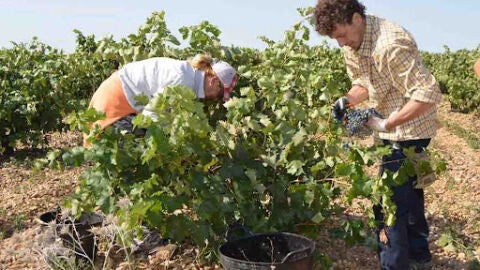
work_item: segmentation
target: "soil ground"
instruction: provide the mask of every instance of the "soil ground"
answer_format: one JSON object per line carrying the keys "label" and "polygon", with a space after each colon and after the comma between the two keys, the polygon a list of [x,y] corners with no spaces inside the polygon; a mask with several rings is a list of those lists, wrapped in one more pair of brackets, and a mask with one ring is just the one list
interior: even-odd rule
{"label": "soil ground", "polygon": [[[438,153],[447,163],[447,171],[431,186],[425,190],[427,215],[430,228],[430,246],[434,260],[434,269],[480,269],[480,139],[480,122],[475,114],[463,114],[451,112],[448,102],[444,102],[439,109],[440,128],[436,137],[432,142],[430,149]],[[77,184],[80,169],[68,169],[62,172],[46,169],[35,174],[32,169],[32,160],[45,154],[47,149],[31,151],[20,148],[13,156],[0,156],[0,269],[49,269],[48,265],[44,262],[35,242],[42,230],[36,219],[38,214],[52,209],[61,202],[62,198],[72,192]],[[332,259],[334,269],[379,269],[378,260],[375,250],[367,245],[346,246],[343,241],[334,239],[325,235],[318,235],[317,248]],[[161,250],[170,254],[163,258],[159,252],[148,260],[136,264],[135,268],[150,269],[220,269],[219,266],[199,266],[195,259],[195,249],[190,247],[173,248]],[[63,148],[81,144],[81,139],[77,132],[50,134],[49,138],[49,148]],[[350,211],[362,218],[362,207],[353,207]],[[116,269],[130,269],[127,263],[116,265]],[[182,250],[172,257],[173,249]],[[165,260],[171,260],[166,267]]]}

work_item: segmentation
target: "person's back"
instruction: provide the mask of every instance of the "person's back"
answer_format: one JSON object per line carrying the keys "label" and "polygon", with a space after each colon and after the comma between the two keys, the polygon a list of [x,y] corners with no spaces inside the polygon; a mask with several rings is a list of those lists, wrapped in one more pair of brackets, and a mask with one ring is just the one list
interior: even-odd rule
{"label": "person's back", "polygon": [[[94,122],[91,126],[99,126],[102,130],[117,123],[120,130],[127,126],[132,126],[133,116],[139,113],[149,116],[155,120],[157,115],[150,103],[146,105],[137,105],[138,96],[145,96],[149,102],[157,95],[161,94],[167,86],[182,85],[193,90],[196,100],[216,100],[223,97],[224,102],[228,100],[237,82],[238,77],[235,70],[230,64],[203,54],[198,54],[190,60],[179,60],[162,57],[156,57],[127,64],[103,81],[90,100],[89,107],[94,109],[98,112],[104,113],[105,117]],[[89,134],[84,134],[84,147],[90,147]]]}
{"label": "person's back", "polygon": [[165,87],[172,85],[184,85],[190,88],[194,89],[195,70],[187,61],[161,57],[156,57],[127,64],[119,70],[119,74],[123,89],[126,97],[131,107],[140,112],[144,107],[136,105],[135,97],[139,95],[145,95],[150,98],[157,94],[161,93]]}

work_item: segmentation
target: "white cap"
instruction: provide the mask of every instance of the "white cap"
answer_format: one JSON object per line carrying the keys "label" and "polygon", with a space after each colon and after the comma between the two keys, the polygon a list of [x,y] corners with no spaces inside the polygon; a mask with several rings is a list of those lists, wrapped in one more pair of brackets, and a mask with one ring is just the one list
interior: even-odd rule
{"label": "white cap", "polygon": [[236,71],[232,66],[227,63],[223,61],[219,61],[215,62],[215,60],[212,68],[215,73],[221,82],[224,86],[224,100],[228,100],[230,98],[230,94],[235,86],[237,82],[237,76]]}

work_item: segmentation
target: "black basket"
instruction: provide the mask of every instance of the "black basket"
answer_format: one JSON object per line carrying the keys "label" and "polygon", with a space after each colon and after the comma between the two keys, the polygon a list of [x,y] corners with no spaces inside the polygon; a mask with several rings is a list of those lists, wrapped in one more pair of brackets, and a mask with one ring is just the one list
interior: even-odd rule
{"label": "black basket", "polygon": [[97,246],[95,237],[94,233],[85,233],[73,235],[69,234],[61,234],[60,237],[62,240],[62,245],[75,251],[75,254],[78,259],[87,259],[87,257],[92,260],[95,259],[97,251]]}
{"label": "black basket", "polygon": [[282,232],[274,233],[258,234],[227,242],[220,246],[219,250],[222,267],[226,270],[250,270],[254,269],[263,270],[309,270],[313,268],[313,254],[315,247],[314,241],[302,236],[290,233]]}
{"label": "black basket", "polygon": [[93,213],[82,212],[80,217],[74,219],[70,217],[64,218],[61,215],[61,210],[58,206],[56,209],[44,213],[39,216],[38,220],[41,225],[45,227],[50,226],[54,226],[53,228],[62,240],[63,246],[72,249],[76,252],[76,257],[82,259],[91,258],[89,259],[94,259],[96,255],[97,249],[94,233],[90,232],[92,228],[101,226],[103,222],[103,216]]}

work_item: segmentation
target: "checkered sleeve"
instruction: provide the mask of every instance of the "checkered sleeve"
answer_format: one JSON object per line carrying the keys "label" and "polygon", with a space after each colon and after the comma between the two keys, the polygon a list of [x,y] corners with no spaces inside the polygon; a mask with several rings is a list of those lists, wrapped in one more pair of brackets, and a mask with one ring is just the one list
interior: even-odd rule
{"label": "checkered sleeve", "polygon": [[437,104],[441,102],[442,97],[438,83],[432,74],[423,66],[421,57],[415,45],[411,43],[406,42],[403,44],[397,44],[388,47],[383,55],[383,68],[390,77],[394,87],[402,92],[406,98],[429,103],[435,103]]}

